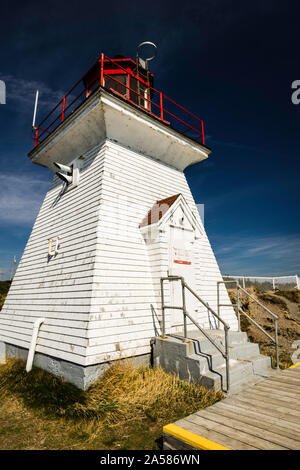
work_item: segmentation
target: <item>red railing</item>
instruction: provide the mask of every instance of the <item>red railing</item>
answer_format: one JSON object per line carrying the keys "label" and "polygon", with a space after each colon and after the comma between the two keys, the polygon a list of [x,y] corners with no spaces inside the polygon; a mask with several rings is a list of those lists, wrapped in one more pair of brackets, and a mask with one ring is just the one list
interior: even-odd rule
{"label": "red railing", "polygon": [[[161,92],[150,86],[150,80],[144,76],[137,76],[129,67],[124,68],[120,65],[121,59],[111,59],[107,57],[102,53],[100,59],[98,59],[84,76],[73,85],[73,86],[39,124],[35,129],[35,135],[34,137],[35,147],[57,128],[59,124],[65,120],[80,104],[88,98],[93,91],[101,86],[112,92],[117,96],[129,102],[133,105],[138,107],[148,114],[195,140],[205,144],[203,121],[192,113],[176,103]],[[87,84],[86,77],[90,74],[94,77],[92,83]],[[121,76],[126,83],[120,80]],[[112,65],[109,69],[105,66],[109,66]],[[119,79],[115,75],[118,75]]]}

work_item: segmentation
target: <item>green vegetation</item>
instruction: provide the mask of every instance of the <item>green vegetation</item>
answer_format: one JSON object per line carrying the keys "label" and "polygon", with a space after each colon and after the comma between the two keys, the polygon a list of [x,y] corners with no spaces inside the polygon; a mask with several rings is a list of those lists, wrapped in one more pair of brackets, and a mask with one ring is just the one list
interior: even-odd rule
{"label": "green vegetation", "polygon": [[162,435],[162,426],[213,404],[222,398],[222,392],[215,393],[207,390],[202,387],[184,382],[158,368],[136,367],[129,363],[116,363],[109,368],[100,379],[84,392],[44,371],[35,368],[27,375],[23,361],[10,360],[4,365],[0,366],[0,449],[157,449]]}
{"label": "green vegetation", "polygon": [[11,284],[11,281],[7,280],[8,281],[0,281],[0,311],[3,305],[8,291]]}

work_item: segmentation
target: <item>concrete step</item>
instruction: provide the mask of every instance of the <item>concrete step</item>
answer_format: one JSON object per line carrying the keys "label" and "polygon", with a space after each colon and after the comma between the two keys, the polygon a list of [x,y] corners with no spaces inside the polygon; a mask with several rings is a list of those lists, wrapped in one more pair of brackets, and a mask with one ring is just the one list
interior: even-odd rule
{"label": "concrete step", "polygon": [[[230,381],[231,385],[247,379],[252,378],[254,374],[253,369],[251,362],[232,359],[230,359],[229,363]],[[226,365],[224,361],[224,364],[215,370],[215,373],[222,375],[226,386]]]}
{"label": "concrete step", "polygon": [[253,377],[245,379],[230,385],[230,389],[228,393],[227,392],[227,396],[230,396],[239,393],[244,390],[264,380],[264,378],[263,377],[254,375]]}
{"label": "concrete step", "polygon": [[229,348],[229,352],[230,358],[240,360],[245,360],[254,356],[256,356],[260,353],[258,344],[254,343],[246,343],[244,344],[240,344],[232,346]]}
{"label": "concrete step", "polygon": [[[228,335],[228,345],[231,346],[247,343],[247,334],[244,332],[237,332],[229,330]],[[219,344],[225,346],[225,335],[224,330],[206,330],[206,333],[215,341]],[[211,348],[211,342],[198,330],[196,331],[188,331],[188,337],[192,339],[200,340],[202,345],[203,342],[203,347],[206,347],[206,343]]]}
{"label": "concrete step", "polygon": [[[229,369],[230,375],[230,389],[234,389],[235,386],[239,384],[244,384],[254,379],[254,375],[252,365],[250,362],[246,362],[234,360],[230,360],[230,365]],[[213,371],[206,371],[199,379],[198,383],[208,388],[216,391],[222,389],[222,390],[227,390],[226,369],[225,361],[222,366],[217,368]]]}
{"label": "concrete step", "polygon": [[189,355],[189,358],[199,362],[201,365],[201,371],[202,373],[210,370],[213,371],[219,367],[222,366],[225,360],[221,353],[210,354],[198,353],[197,354],[193,354]]}
{"label": "concrete step", "polygon": [[274,373],[274,369],[272,367],[272,358],[264,355],[259,354],[256,356],[250,357],[245,361],[249,361],[252,365],[253,369],[253,373],[258,376],[268,377],[270,375]]}
{"label": "concrete step", "polygon": [[[159,337],[155,339],[155,343],[153,351],[154,365],[163,367],[167,372],[174,372],[180,379],[200,384],[209,389],[219,390],[221,389],[226,390],[227,386],[226,381],[226,363],[224,357],[217,349],[200,331],[195,332],[189,332],[189,339],[185,341],[179,337],[169,336],[165,338]],[[258,344],[247,342],[246,334],[241,332],[229,332],[229,353],[230,393],[234,393],[244,387],[248,384],[252,384],[273,373],[271,365],[271,358],[260,354]],[[214,341],[225,353],[224,342],[224,331],[218,330],[208,330],[207,333],[212,337]]]}

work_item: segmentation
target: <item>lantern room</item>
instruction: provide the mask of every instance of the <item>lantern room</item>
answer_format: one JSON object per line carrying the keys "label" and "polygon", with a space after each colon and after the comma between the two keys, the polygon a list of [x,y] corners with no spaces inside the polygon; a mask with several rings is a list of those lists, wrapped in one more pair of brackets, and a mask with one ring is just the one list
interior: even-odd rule
{"label": "lantern room", "polygon": [[135,61],[122,55],[115,55],[113,59],[107,58],[99,59],[87,73],[83,76],[83,83],[85,87],[87,97],[95,89],[99,86],[99,78],[101,74],[101,70],[103,70],[103,86],[107,89],[125,98],[134,104],[144,108],[150,112],[151,104],[150,100],[153,98],[153,74],[149,72],[147,64],[143,61],[139,60]]}

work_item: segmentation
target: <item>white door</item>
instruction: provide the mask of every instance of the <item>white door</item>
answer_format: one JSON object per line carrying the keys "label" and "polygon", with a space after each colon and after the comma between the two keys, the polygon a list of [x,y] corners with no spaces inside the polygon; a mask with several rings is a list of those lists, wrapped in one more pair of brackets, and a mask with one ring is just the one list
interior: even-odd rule
{"label": "white door", "polygon": [[[169,259],[169,274],[175,276],[181,276],[190,287],[195,291],[195,277],[194,254],[194,246],[195,234],[193,230],[170,226]],[[170,281],[170,305],[175,306],[182,306],[182,290],[180,281]],[[182,331],[183,323],[183,314],[182,310],[175,309],[171,311],[171,325],[172,331]],[[194,316],[196,305],[195,298],[185,290],[186,294],[186,306],[187,312]]]}

